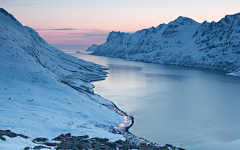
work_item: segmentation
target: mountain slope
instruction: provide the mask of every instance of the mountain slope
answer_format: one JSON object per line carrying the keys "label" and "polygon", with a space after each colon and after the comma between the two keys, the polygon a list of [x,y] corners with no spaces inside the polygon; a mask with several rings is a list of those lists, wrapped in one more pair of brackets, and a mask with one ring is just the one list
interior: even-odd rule
{"label": "mountain slope", "polygon": [[99,45],[95,44],[93,44],[93,45],[89,47],[86,51],[93,51],[98,48]]}
{"label": "mountain slope", "polygon": [[32,138],[41,136],[50,138],[55,137],[61,133],[69,133],[80,135],[88,135],[91,137],[106,137],[112,140],[123,139],[122,134],[113,134],[115,127],[124,122],[126,118],[116,111],[115,105],[111,102],[93,93],[93,86],[89,81],[100,80],[107,76],[100,66],[92,63],[77,59],[57,49],[52,47],[47,43],[31,28],[25,27],[10,14],[3,9],[0,9],[0,86],[0,129],[4,130],[9,129],[15,132],[24,134]]}
{"label": "mountain slope", "polygon": [[140,61],[153,63],[170,64],[197,67],[210,68],[224,70],[230,73],[230,75],[240,76],[240,14],[235,14],[226,16],[218,22],[204,22],[201,24],[189,18],[183,17],[179,17],[175,20],[167,24],[160,24],[159,26],[141,30],[132,34],[120,32],[110,32],[106,42],[98,47],[91,55],[96,55],[114,57],[122,58],[128,60]]}

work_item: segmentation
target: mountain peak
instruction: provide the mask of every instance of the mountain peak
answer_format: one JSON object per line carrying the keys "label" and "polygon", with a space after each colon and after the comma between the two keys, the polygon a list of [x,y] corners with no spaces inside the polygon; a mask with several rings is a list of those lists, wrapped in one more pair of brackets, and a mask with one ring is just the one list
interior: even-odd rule
{"label": "mountain peak", "polygon": [[174,20],[176,21],[186,19],[190,19],[190,18],[182,16],[180,16],[176,19]]}
{"label": "mountain peak", "polygon": [[[111,32],[110,32],[108,36],[107,41],[108,42],[112,41],[114,38],[117,38],[124,35],[126,33],[122,32],[118,31],[119,32],[113,31]],[[126,34],[128,34],[127,32]]]}
{"label": "mountain peak", "polygon": [[168,24],[169,25],[194,25],[199,23],[197,22],[196,21],[192,19],[187,17],[179,16],[178,18]]}
{"label": "mountain peak", "polygon": [[6,14],[6,15],[9,14],[4,8],[0,8],[0,12]]}
{"label": "mountain peak", "polygon": [[9,17],[15,21],[18,22],[16,18],[15,20],[15,17],[11,14],[7,12],[4,8],[0,8],[0,13],[4,14],[5,16]]}
{"label": "mountain peak", "polygon": [[218,22],[218,23],[225,24],[225,25],[230,24],[235,20],[237,20],[237,23],[240,19],[240,13],[236,13],[238,14],[228,15],[227,15]]}

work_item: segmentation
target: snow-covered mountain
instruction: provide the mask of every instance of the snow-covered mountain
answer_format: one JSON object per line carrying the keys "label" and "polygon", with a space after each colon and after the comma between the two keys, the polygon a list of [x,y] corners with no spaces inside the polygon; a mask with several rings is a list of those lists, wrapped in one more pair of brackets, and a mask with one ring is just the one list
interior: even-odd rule
{"label": "snow-covered mountain", "polygon": [[[125,139],[122,135],[113,133],[116,127],[123,126],[132,123],[130,122],[125,123],[128,117],[124,116],[119,111],[113,103],[93,93],[91,81],[104,79],[106,75],[101,66],[75,58],[51,46],[47,43],[32,29],[23,25],[4,9],[0,8],[0,99],[0,130],[9,130],[29,136],[33,138],[40,136],[50,138],[55,137],[61,133],[66,133],[70,132],[74,135],[88,135],[91,137],[105,137],[112,140]],[[9,142],[0,140],[0,149],[6,149],[3,145]],[[21,141],[14,145],[20,145]],[[12,149],[19,149],[13,146]],[[23,140],[22,144],[27,143]]]}
{"label": "snow-covered mountain", "polygon": [[98,47],[100,45],[94,44],[90,46],[86,51],[95,51]]}
{"label": "snow-covered mountain", "polygon": [[218,22],[207,22],[199,23],[189,18],[183,17],[179,17],[175,20],[167,24],[160,24],[159,26],[141,30],[132,34],[121,32],[110,32],[106,42],[98,47],[91,55],[96,55],[122,58],[127,60],[140,61],[152,63],[170,64],[197,67],[210,68],[223,70],[227,72],[231,75],[240,76],[240,13],[232,15],[228,15],[226,16]]}

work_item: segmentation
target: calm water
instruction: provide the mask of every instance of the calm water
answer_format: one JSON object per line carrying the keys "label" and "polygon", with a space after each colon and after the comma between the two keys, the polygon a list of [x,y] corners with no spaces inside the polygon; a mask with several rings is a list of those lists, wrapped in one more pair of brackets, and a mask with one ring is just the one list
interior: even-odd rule
{"label": "calm water", "polygon": [[103,81],[94,82],[95,87],[94,92],[115,103],[121,109],[125,111],[130,115],[135,116],[135,123],[130,131],[134,134],[160,144],[168,143],[176,146],[194,150],[198,150],[202,149],[213,150],[240,149],[240,78],[227,76],[222,72],[212,70],[191,68],[167,65],[152,64],[146,63],[126,61],[120,59],[87,55],[83,54],[71,54],[76,57],[99,64],[103,65],[109,68],[109,73],[107,78]]}

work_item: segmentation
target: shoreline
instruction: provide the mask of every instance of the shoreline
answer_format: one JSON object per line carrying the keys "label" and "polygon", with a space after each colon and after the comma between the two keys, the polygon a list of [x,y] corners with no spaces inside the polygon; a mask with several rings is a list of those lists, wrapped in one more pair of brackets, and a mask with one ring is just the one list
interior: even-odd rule
{"label": "shoreline", "polygon": [[236,77],[240,78],[240,71],[234,72],[230,72],[226,70],[212,67],[195,66],[193,65],[177,64],[165,63],[161,63],[152,61],[137,59],[133,59],[121,57],[110,56],[106,55],[98,55],[90,53],[90,54],[87,55],[97,56],[106,57],[112,58],[116,58],[127,61],[138,62],[146,63],[151,64],[158,64],[163,65],[176,66],[189,68],[200,69],[205,69],[209,70],[218,71],[222,72],[224,75],[229,76]]}
{"label": "shoreline", "polygon": [[[144,144],[148,146],[154,146],[159,148],[163,147],[167,147],[168,150],[185,150],[185,149],[171,145],[172,144],[165,144],[161,145],[156,143],[151,142],[144,138],[135,136],[134,134],[129,131],[129,130],[134,124],[134,117],[132,116],[127,115],[127,113],[126,113],[119,108],[118,108],[116,104],[111,101],[107,99],[108,101],[112,103],[115,109],[115,111],[124,117],[126,116],[129,123],[130,124],[124,124],[127,125],[122,128],[118,129],[118,127],[115,127],[115,129],[121,133],[118,134],[122,134],[126,139],[127,140],[134,143],[138,145]],[[92,90],[93,90],[93,94],[97,95],[101,97],[100,95],[95,93],[93,89],[95,88],[95,86],[91,83],[94,82],[101,81],[106,79],[108,77],[106,76],[105,78],[98,80],[90,81],[90,82],[93,86]],[[108,67],[107,70],[109,70]],[[105,106],[108,107],[110,106]],[[111,109],[113,109],[112,107]]]}
{"label": "shoreline", "polygon": [[[183,150],[182,148],[178,148],[169,144],[161,145],[149,141],[143,138],[139,137],[136,136],[129,131],[129,129],[133,126],[134,122],[134,117],[132,116],[127,115],[127,113],[123,111],[115,104],[111,101],[107,99],[105,99],[111,103],[107,105],[96,102],[101,105],[102,105],[111,109],[125,118],[125,123],[121,124],[118,124],[121,126],[111,129],[112,125],[106,128],[108,132],[115,134],[119,134],[123,136],[124,139],[125,137],[125,141],[120,140],[123,145],[124,141],[127,146],[132,145],[140,147],[145,147],[146,149],[155,148],[160,149],[162,148],[174,150]],[[2,141],[7,140],[7,142],[9,138],[13,138],[12,135],[14,135],[14,137],[21,135],[21,136],[25,136],[27,141],[32,144],[38,144],[35,146],[40,146],[37,148],[41,149],[41,147],[44,143],[43,141],[37,143],[33,141],[38,137],[33,137],[29,138],[28,136],[20,134],[14,133],[16,131],[6,130],[2,130],[3,135],[0,135],[2,140]],[[101,96],[95,93],[93,89],[95,87],[93,84],[93,88],[90,88],[88,90],[84,90],[80,88],[76,87],[72,85],[67,82],[62,81],[58,81],[63,84],[67,85],[73,89],[81,93],[85,93],[88,96],[93,100],[95,99],[90,95],[102,97]],[[42,137],[41,139],[49,141],[45,143],[45,146],[54,146],[54,148],[63,142],[62,140],[61,143],[53,142],[47,138]],[[77,137],[78,138],[84,136],[88,137],[90,136],[86,135],[71,136],[71,133],[66,133],[67,137],[75,138]],[[92,83],[90,82],[105,80],[106,76],[101,78],[96,78],[96,80],[88,81],[91,85]],[[84,140],[92,140],[88,138]],[[72,143],[73,147],[76,143]],[[116,143],[118,141],[116,141],[112,143]],[[97,138],[100,139],[101,142],[101,138]],[[62,133],[60,136],[63,135]]]}

